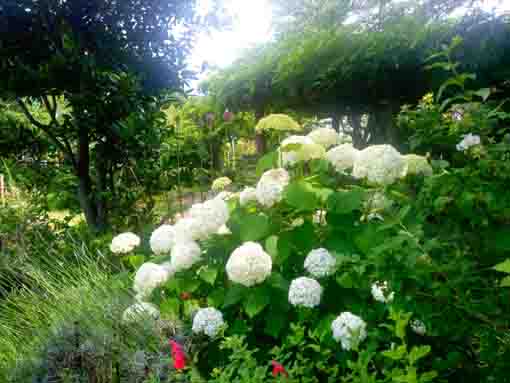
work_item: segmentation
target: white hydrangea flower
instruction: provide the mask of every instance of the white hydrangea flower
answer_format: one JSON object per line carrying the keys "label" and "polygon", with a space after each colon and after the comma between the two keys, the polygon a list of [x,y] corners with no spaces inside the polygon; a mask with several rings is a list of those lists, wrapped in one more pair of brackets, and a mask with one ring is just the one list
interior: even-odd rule
{"label": "white hydrangea flower", "polygon": [[[303,149],[304,146],[313,144],[313,141],[309,138],[305,136],[294,135],[288,137],[281,142],[280,147],[278,151],[281,161],[282,166],[286,167],[294,165],[298,163],[301,159],[302,155],[299,154]],[[291,150],[285,150],[290,145],[299,145],[299,148]]]}
{"label": "white hydrangea flower", "polygon": [[412,320],[410,324],[412,331],[416,333],[418,335],[423,336],[426,334],[427,330],[426,326],[421,320],[415,319],[416,320]]}
{"label": "white hydrangea flower", "polygon": [[323,290],[322,286],[315,280],[311,278],[305,277],[300,277],[295,279],[291,282],[288,295],[289,303],[295,306],[302,306],[310,308],[317,307],[320,303]]}
{"label": "white hydrangea flower", "polygon": [[324,210],[319,210],[315,212],[313,216],[313,221],[315,224],[323,226],[327,224],[326,217],[327,212]]}
{"label": "white hydrangea flower", "polygon": [[374,299],[377,301],[384,303],[389,303],[393,301],[394,297],[394,292],[389,290],[389,286],[387,281],[377,281],[371,285],[371,292]]}
{"label": "white hydrangea flower", "polygon": [[474,135],[471,133],[462,136],[463,138],[456,146],[457,151],[464,151],[468,149],[473,146],[479,145],[481,144],[481,140],[479,135]]}
{"label": "white hydrangea flower", "polygon": [[[326,153],[324,147],[314,142],[309,137],[303,136],[291,136],[282,141],[279,151],[282,166],[286,167],[295,165],[299,162],[304,162],[316,159],[320,159],[324,157]],[[285,150],[285,148],[290,149],[289,145],[298,145],[298,148],[290,150]]]}
{"label": "white hydrangea flower", "polygon": [[167,268],[157,264],[149,262],[146,262],[138,269],[135,275],[133,288],[136,293],[143,297],[147,297],[151,294],[154,289],[167,281],[173,274]]}
{"label": "white hydrangea flower", "polygon": [[241,284],[248,287],[261,283],[271,274],[272,266],[272,259],[257,242],[246,242],[233,251],[226,265],[226,271],[229,279],[234,282]]}
{"label": "white hydrangea flower", "polygon": [[155,229],[151,235],[150,240],[150,245],[151,249],[156,255],[169,254],[172,248],[175,243],[175,228],[171,225],[165,224]]}
{"label": "white hydrangea flower", "polygon": [[192,331],[197,334],[204,334],[210,337],[215,337],[219,332],[225,323],[223,318],[223,314],[218,310],[214,308],[209,307],[207,308],[203,308],[198,310],[193,319]]}
{"label": "white hydrangea flower", "polygon": [[241,192],[239,202],[240,200],[240,205],[243,206],[247,205],[249,202],[257,200],[256,189],[252,187],[245,187]]}
{"label": "white hydrangea flower", "polygon": [[326,154],[326,158],[333,166],[339,172],[352,168],[357,157],[360,151],[356,149],[350,144],[343,144],[330,149]]}
{"label": "white hydrangea flower", "polygon": [[171,252],[171,261],[170,261],[172,268],[176,271],[180,271],[188,269],[192,267],[196,263],[201,260],[201,248],[196,242],[192,241],[178,242],[173,248]]}
{"label": "white hydrangea flower", "polygon": [[224,225],[220,227],[217,232],[218,235],[228,235],[232,234],[231,230],[225,225]]}
{"label": "white hydrangea flower", "polygon": [[219,177],[213,181],[211,188],[213,191],[218,192],[223,190],[232,184],[232,181],[227,177]]}
{"label": "white hydrangea flower", "polygon": [[234,193],[227,191],[223,191],[217,194],[215,198],[216,199],[220,199],[224,201],[227,201],[235,197],[235,193]]}
{"label": "white hydrangea flower", "polygon": [[413,154],[409,154],[403,156],[403,157],[407,164],[407,175],[413,174],[415,175],[422,174],[425,176],[429,176],[433,174],[433,170],[428,161],[426,157]]}
{"label": "white hydrangea flower", "polygon": [[392,183],[406,174],[407,170],[407,165],[401,154],[394,148],[390,145],[373,145],[359,152],[354,162],[353,172],[353,176],[357,178],[367,178],[369,182],[380,184],[387,185]]}
{"label": "white hydrangea flower", "polygon": [[341,342],[342,348],[345,350],[350,350],[360,344],[367,336],[366,328],[366,324],[363,319],[349,312],[342,312],[332,323],[331,328],[333,333],[333,337],[337,342]]}
{"label": "white hydrangea flower", "polygon": [[282,168],[278,169],[272,169],[264,173],[261,177],[256,188],[256,196],[259,203],[267,207],[271,207],[282,200],[285,187],[290,183],[290,176],[286,170]]}
{"label": "white hydrangea flower", "polygon": [[334,273],[336,264],[336,258],[329,253],[329,251],[323,248],[320,248],[311,250],[304,261],[304,266],[305,270],[313,276],[317,278],[325,277],[330,275]]}
{"label": "white hydrangea flower", "polygon": [[157,320],[160,315],[158,308],[154,305],[150,303],[143,302],[139,302],[134,304],[129,307],[123,312],[122,319],[124,322],[131,323],[142,320],[151,318],[149,319]]}
{"label": "white hydrangea flower", "polygon": [[327,149],[338,144],[340,138],[338,133],[335,129],[331,128],[318,128],[309,133],[307,137],[313,140],[315,143],[320,145]]}
{"label": "white hydrangea flower", "polygon": [[177,222],[175,226],[177,241],[196,240],[204,239],[217,232],[219,228],[227,222],[229,218],[229,211],[226,202],[220,198],[214,198],[207,201],[193,205],[189,211],[189,217],[181,219]]}
{"label": "white hydrangea flower", "polygon": [[118,254],[125,254],[129,253],[139,246],[141,242],[140,238],[136,234],[129,232],[125,232],[114,237],[110,245],[110,249],[113,253]]}

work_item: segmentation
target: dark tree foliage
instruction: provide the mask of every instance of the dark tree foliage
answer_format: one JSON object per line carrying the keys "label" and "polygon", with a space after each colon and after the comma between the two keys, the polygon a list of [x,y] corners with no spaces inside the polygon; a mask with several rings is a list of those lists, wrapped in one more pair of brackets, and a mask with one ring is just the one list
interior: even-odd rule
{"label": "dark tree foliage", "polygon": [[[206,21],[197,17],[195,0],[6,0],[0,6],[0,97],[17,102],[19,109],[38,131],[44,132],[55,148],[63,154],[79,180],[79,201],[89,224],[99,230],[105,227],[111,198],[115,196],[114,175],[131,160],[142,164],[147,157],[157,157],[160,133],[154,129],[160,122],[158,94],[165,90],[178,90],[192,75],[186,68],[186,57],[191,46],[194,31]],[[43,104],[49,116],[49,122],[38,119],[30,111],[30,105],[34,102]],[[64,108],[59,108],[57,100],[61,96],[68,103]]]}

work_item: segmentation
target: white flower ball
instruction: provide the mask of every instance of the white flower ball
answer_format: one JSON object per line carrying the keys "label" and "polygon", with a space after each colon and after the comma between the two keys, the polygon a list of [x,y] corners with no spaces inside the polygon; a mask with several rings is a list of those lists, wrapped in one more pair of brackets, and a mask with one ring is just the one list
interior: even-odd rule
{"label": "white flower ball", "polygon": [[188,269],[192,267],[196,263],[201,260],[201,248],[196,242],[192,241],[178,242],[173,248],[171,252],[171,259],[170,263],[174,271],[180,271]]}
{"label": "white flower ball", "polygon": [[241,284],[248,287],[261,283],[271,274],[272,266],[272,258],[263,250],[262,246],[254,242],[245,242],[245,243],[233,251],[226,265],[226,271],[229,279],[234,282]]}
{"label": "white flower ball", "polygon": [[471,133],[468,134],[463,136],[463,138],[456,146],[457,151],[465,151],[471,147],[474,146],[478,145],[482,142],[479,135],[474,135]]}
{"label": "white flower ball", "polygon": [[125,232],[114,237],[111,242],[110,249],[113,253],[118,254],[125,254],[129,253],[139,246],[141,242],[140,238],[136,234],[129,232]]}
{"label": "white flower ball", "polygon": [[220,199],[224,201],[227,201],[235,197],[235,194],[231,192],[227,191],[223,191],[219,193],[213,198],[218,199]]}
{"label": "white flower ball", "polygon": [[353,172],[353,176],[357,178],[366,178],[369,182],[386,185],[390,184],[405,175],[407,171],[407,165],[401,154],[394,148],[390,145],[375,145],[360,151],[354,162]]}
{"label": "white flower ball", "polygon": [[154,305],[150,303],[143,302],[139,302],[134,304],[129,307],[123,312],[122,319],[124,322],[131,323],[145,319],[150,319],[157,320],[160,315],[158,308]]}
{"label": "white flower ball", "polygon": [[181,242],[202,239],[203,233],[201,226],[201,221],[190,217],[183,217],[185,218],[180,218],[174,226],[175,232],[175,242]]}
{"label": "white flower ball", "polygon": [[241,191],[239,199],[241,207],[242,206],[246,206],[249,202],[257,200],[256,189],[252,187],[246,187]]}
{"label": "white flower ball", "polygon": [[190,218],[196,221],[197,227],[194,227],[194,232],[197,239],[204,239],[217,232],[219,228],[227,222],[229,218],[229,211],[228,206],[224,200],[220,198],[214,198],[198,204],[193,205],[190,210]]}
{"label": "white flower ball", "polygon": [[336,264],[336,258],[329,253],[326,249],[322,248],[318,248],[311,251],[307,256],[304,262],[304,269],[314,277],[319,278],[328,276],[334,273]]}
{"label": "white flower ball", "polygon": [[425,176],[429,176],[433,174],[433,170],[428,161],[426,157],[413,154],[409,154],[403,156],[403,157],[407,164],[407,175],[413,174],[415,175],[422,174]]}
{"label": "white flower ball", "polygon": [[416,319],[412,321],[411,321],[410,325],[413,332],[414,332],[418,335],[423,336],[426,334],[427,330],[426,325],[420,320]]}
{"label": "white flower ball", "polygon": [[271,207],[277,203],[280,202],[283,197],[284,190],[290,181],[290,177],[288,173],[285,169],[280,168],[278,169],[273,169],[266,172],[261,176],[256,188],[256,194],[258,202],[262,205],[267,207]]}
{"label": "white flower ball", "polygon": [[333,166],[339,172],[352,168],[357,157],[360,151],[356,149],[350,144],[343,144],[330,149],[326,154],[326,158]]}
{"label": "white flower ball", "polygon": [[[281,164],[285,167],[292,166],[303,160],[304,155],[302,153],[304,147],[310,145],[314,143],[311,139],[305,136],[294,135],[288,137],[281,142],[278,152],[281,159]],[[298,145],[299,147],[295,149],[290,150],[289,145]]]}
{"label": "white flower ball", "polygon": [[193,319],[192,331],[197,334],[204,334],[210,337],[215,337],[219,332],[224,325],[225,324],[222,313],[218,310],[214,308],[209,307],[207,308],[203,308],[198,310]]}
{"label": "white flower ball", "polygon": [[389,303],[393,301],[394,297],[394,292],[389,290],[388,282],[386,281],[381,282],[379,281],[374,282],[371,287],[371,292],[374,299],[377,301],[384,303]]}
{"label": "white flower ball", "polygon": [[315,143],[320,145],[327,149],[338,144],[339,140],[339,135],[334,128],[319,128],[314,130],[306,136],[313,140]]}
{"label": "white flower ball", "polygon": [[366,328],[366,324],[363,319],[349,312],[342,312],[332,323],[331,328],[333,333],[333,337],[337,342],[341,342],[342,348],[345,350],[350,350],[360,344],[367,336]]}
{"label": "white flower ball", "polygon": [[154,289],[164,283],[173,275],[167,268],[160,265],[154,263],[146,262],[138,269],[135,275],[133,288],[136,293],[143,297],[147,297],[151,294]]}
{"label": "white flower ball", "polygon": [[171,225],[162,225],[153,231],[150,238],[150,245],[151,249],[156,255],[169,254],[175,242],[175,228]]}
{"label": "white flower ball", "polygon": [[383,192],[379,191],[374,191],[371,195],[364,203],[364,208],[371,212],[380,212],[385,211],[389,209],[394,205],[394,201],[388,198]]}
{"label": "white flower ball", "polygon": [[232,234],[231,230],[226,226],[228,225],[224,225],[220,227],[217,232],[218,235],[228,235]]}
{"label": "white flower ball", "polygon": [[232,182],[229,177],[219,177],[213,181],[211,188],[213,191],[218,192],[223,190],[233,183]]}
{"label": "white flower ball", "polygon": [[293,280],[290,285],[288,297],[290,303],[295,306],[302,306],[310,308],[317,307],[320,303],[323,289],[319,283],[315,280],[311,278],[305,277],[300,277]]}

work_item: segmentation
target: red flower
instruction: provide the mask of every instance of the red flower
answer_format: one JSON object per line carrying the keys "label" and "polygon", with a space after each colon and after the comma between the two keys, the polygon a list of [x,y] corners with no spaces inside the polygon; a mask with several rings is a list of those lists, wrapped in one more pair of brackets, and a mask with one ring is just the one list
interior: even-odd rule
{"label": "red flower", "polygon": [[276,377],[280,374],[284,376],[284,377],[288,377],[288,374],[284,367],[279,363],[273,360],[271,363],[273,367],[273,369],[272,373],[274,377]]}
{"label": "red flower", "polygon": [[187,300],[191,298],[191,293],[187,292],[183,292],[180,294],[180,298],[183,300]]}
{"label": "red flower", "polygon": [[224,121],[229,122],[233,120],[234,116],[234,114],[227,109],[227,111],[226,109],[223,115]]}
{"label": "red flower", "polygon": [[185,354],[182,345],[172,340],[170,340],[171,349],[171,353],[174,363],[174,368],[177,370],[184,369],[186,365]]}

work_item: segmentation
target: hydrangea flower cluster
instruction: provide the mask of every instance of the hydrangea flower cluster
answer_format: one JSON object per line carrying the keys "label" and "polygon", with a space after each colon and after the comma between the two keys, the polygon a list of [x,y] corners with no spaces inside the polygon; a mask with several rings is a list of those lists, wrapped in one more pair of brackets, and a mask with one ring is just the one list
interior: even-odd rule
{"label": "hydrangea flower cluster", "polygon": [[170,265],[176,272],[188,269],[192,267],[195,263],[201,260],[201,248],[196,242],[192,241],[184,241],[176,244],[173,248],[171,252],[171,258]]}
{"label": "hydrangea flower cluster", "polygon": [[197,311],[193,319],[192,328],[193,333],[200,334],[204,334],[211,338],[216,336],[224,325],[225,323],[223,318],[223,314],[218,310],[209,306],[208,308],[202,308]]}
{"label": "hydrangea flower cluster", "polygon": [[333,333],[333,337],[336,341],[341,343],[342,348],[345,350],[350,350],[357,347],[367,336],[366,328],[366,324],[363,319],[349,312],[342,312],[332,323],[331,328]]}
{"label": "hydrangea flower cluster", "polygon": [[306,136],[313,140],[313,142],[322,146],[327,149],[338,144],[339,140],[339,135],[334,128],[319,128],[314,130]]}
{"label": "hydrangea flower cluster", "polygon": [[125,322],[130,323],[149,318],[156,320],[160,317],[160,313],[157,307],[153,304],[145,302],[139,302],[134,304],[129,307],[123,312],[122,319]]}
{"label": "hydrangea flower cluster", "polygon": [[301,306],[311,308],[317,307],[320,303],[323,290],[322,286],[315,280],[311,278],[305,277],[299,277],[291,282],[288,295],[289,302],[294,306]]}
{"label": "hydrangea flower cluster", "polygon": [[150,262],[146,262],[138,269],[135,275],[133,288],[136,293],[142,298],[148,297],[152,292],[155,288],[166,282],[173,274],[167,267]]}
{"label": "hydrangea flower cluster", "polygon": [[213,191],[218,192],[225,190],[226,188],[232,184],[232,182],[230,178],[226,177],[219,177],[213,181],[211,188]]}
{"label": "hydrangea flower cluster", "polygon": [[114,237],[110,245],[110,250],[115,254],[127,254],[131,252],[140,245],[141,241],[139,237],[135,234],[130,232],[125,232]]}
{"label": "hydrangea flower cluster", "polygon": [[256,196],[259,203],[266,207],[271,207],[282,200],[285,187],[290,183],[290,176],[286,170],[282,168],[277,169],[272,169],[264,173],[261,177],[256,188]]}
{"label": "hydrangea flower cluster", "polygon": [[155,229],[151,235],[150,240],[150,246],[153,253],[157,255],[169,254],[171,250],[175,243],[176,238],[176,234],[174,226],[165,224]]}
{"label": "hydrangea flower cluster", "polygon": [[336,258],[329,253],[326,249],[322,248],[318,248],[311,251],[307,256],[304,262],[304,269],[314,277],[319,278],[328,276],[334,273],[336,264]]}
{"label": "hydrangea flower cluster", "polygon": [[226,202],[220,198],[214,198],[203,203],[199,203],[192,206],[189,212],[189,217],[179,220],[176,225],[176,231],[180,240],[184,240],[186,237],[193,240],[204,239],[217,232],[217,230],[227,222],[229,218],[229,211]]}
{"label": "hydrangea flower cluster", "polygon": [[469,148],[473,146],[479,145],[481,144],[481,140],[479,135],[475,135],[471,133],[461,136],[463,137],[462,139],[456,146],[457,151],[465,151],[469,149]]}
{"label": "hydrangea flower cluster", "polygon": [[433,174],[433,170],[428,161],[426,157],[413,154],[409,154],[403,156],[403,157],[407,164],[407,175],[417,175],[421,174],[425,176],[429,176]]}
{"label": "hydrangea flower cluster", "polygon": [[364,208],[370,212],[382,212],[389,209],[394,205],[394,201],[390,199],[381,191],[374,191],[371,195],[364,203]]}
{"label": "hydrangea flower cluster", "polygon": [[[315,142],[307,136],[302,136],[294,135],[283,140],[278,151],[280,156],[282,166],[286,167],[295,165],[300,162],[305,162],[314,159],[319,159],[325,157],[325,151],[323,147]],[[296,149],[292,147],[296,145]]]}
{"label": "hydrangea flower cluster", "polygon": [[360,151],[354,163],[353,172],[353,176],[360,179],[365,178],[370,182],[378,184],[387,185],[406,175],[407,169],[407,165],[401,154],[394,148],[390,145],[374,145]]}
{"label": "hydrangea flower cluster", "polygon": [[227,262],[226,267],[226,271],[229,279],[234,282],[249,287],[261,283],[270,275],[272,268],[272,258],[263,250],[262,246],[254,242],[246,242],[242,245],[234,250]]}
{"label": "hydrangea flower cluster", "polygon": [[256,201],[257,199],[256,189],[252,187],[246,187],[240,192],[239,199],[240,205],[243,206],[247,205],[248,203],[252,201]]}
{"label": "hydrangea flower cluster", "polygon": [[410,326],[413,332],[414,332],[418,335],[423,336],[426,334],[427,330],[426,325],[420,320],[416,319],[411,321]]}
{"label": "hydrangea flower cluster", "polygon": [[346,144],[342,144],[331,149],[326,153],[326,158],[333,166],[338,172],[344,171],[353,167],[359,153],[359,151],[352,146],[353,145],[348,143]]}
{"label": "hydrangea flower cluster", "polygon": [[394,292],[389,290],[389,286],[387,281],[379,282],[381,281],[375,281],[377,282],[373,283],[371,287],[371,291],[373,298],[377,301],[384,303],[389,303],[393,301],[394,297]]}

